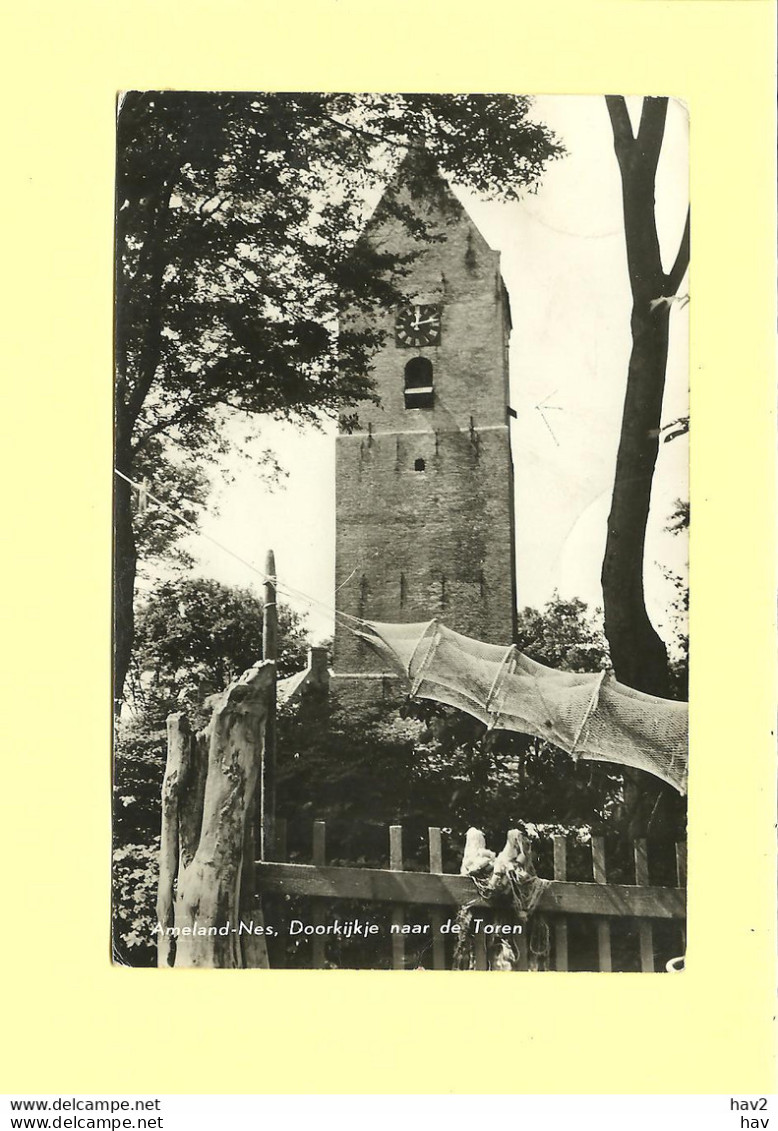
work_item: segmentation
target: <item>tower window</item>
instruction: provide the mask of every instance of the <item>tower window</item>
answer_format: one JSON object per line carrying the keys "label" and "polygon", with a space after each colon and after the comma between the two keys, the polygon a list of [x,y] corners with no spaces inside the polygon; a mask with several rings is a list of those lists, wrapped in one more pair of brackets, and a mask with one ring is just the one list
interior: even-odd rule
{"label": "tower window", "polygon": [[418,408],[431,407],[434,401],[433,378],[433,369],[431,361],[425,357],[418,356],[409,360],[405,367],[404,374],[404,395],[406,408]]}
{"label": "tower window", "polygon": [[425,472],[425,460],[422,458],[417,458],[414,463],[414,470],[418,472]]}

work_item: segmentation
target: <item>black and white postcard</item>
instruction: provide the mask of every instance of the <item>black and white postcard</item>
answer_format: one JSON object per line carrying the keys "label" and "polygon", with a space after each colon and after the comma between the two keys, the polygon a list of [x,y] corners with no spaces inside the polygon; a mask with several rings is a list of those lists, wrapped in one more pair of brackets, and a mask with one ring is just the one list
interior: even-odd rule
{"label": "black and white postcard", "polygon": [[113,954],[121,965],[332,969],[652,972],[678,974],[684,969],[688,755],[688,266],[690,253],[687,107],[672,97],[125,91],[117,113],[115,340]]}

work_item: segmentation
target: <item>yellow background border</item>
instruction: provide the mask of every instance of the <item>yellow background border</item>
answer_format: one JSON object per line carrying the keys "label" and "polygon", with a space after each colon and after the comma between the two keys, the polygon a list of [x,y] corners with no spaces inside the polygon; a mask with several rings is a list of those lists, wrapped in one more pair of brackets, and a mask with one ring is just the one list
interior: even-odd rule
{"label": "yellow background border", "polygon": [[[7,5],[4,158],[5,271],[7,433],[2,446],[8,544],[3,565],[11,631],[3,648],[6,794],[3,949],[6,1087],[15,1092],[761,1092],[773,1090],[774,888],[774,380],[775,6],[772,0],[540,0],[536,3],[450,0],[274,0],[84,2]],[[689,969],[679,977],[567,975],[503,978],[446,974],[157,972],[116,968],[109,963],[109,555],[111,463],[112,174],[116,90],[157,87],[263,89],[447,89],[560,93],[657,93],[684,98],[691,114],[692,268],[692,711]]]}

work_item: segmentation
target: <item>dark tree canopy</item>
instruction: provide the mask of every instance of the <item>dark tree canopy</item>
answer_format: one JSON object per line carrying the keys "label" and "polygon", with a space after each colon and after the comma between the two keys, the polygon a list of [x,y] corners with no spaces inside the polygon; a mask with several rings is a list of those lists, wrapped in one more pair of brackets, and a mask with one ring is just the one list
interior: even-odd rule
{"label": "dark tree canopy", "polygon": [[393,298],[390,272],[398,265],[357,238],[365,220],[365,192],[379,188],[411,140],[423,139],[428,151],[455,179],[490,196],[514,197],[522,187],[535,185],[545,163],[562,151],[545,127],[528,121],[529,100],[515,96],[398,96],[154,93],[130,92],[121,103],[118,122],[117,211],[117,416],[132,433],[132,451],[143,450],[151,436],[172,431],[189,444],[203,444],[203,413],[215,407],[237,407],[252,412],[313,416],[322,410],[336,411],[366,394],[372,338],[337,328],[337,311],[344,303],[370,305]]}

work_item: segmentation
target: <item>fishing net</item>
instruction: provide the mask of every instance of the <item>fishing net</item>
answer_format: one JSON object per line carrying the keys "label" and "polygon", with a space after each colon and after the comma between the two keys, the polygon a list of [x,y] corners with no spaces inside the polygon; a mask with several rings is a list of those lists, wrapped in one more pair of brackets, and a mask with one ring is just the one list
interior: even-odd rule
{"label": "fishing net", "polygon": [[685,794],[687,785],[688,745],[688,704],[647,695],[618,682],[610,673],[580,673],[557,671],[531,659],[515,648],[486,644],[454,632],[434,620],[425,623],[397,624],[366,622],[352,630],[403,672],[411,683],[411,695],[448,704],[475,716],[491,729],[511,730],[545,739],[566,751],[573,757],[616,763],[652,773]]}
{"label": "fishing net", "polygon": [[[519,926],[527,942],[527,967],[532,970],[548,969],[550,959],[550,934],[545,916],[536,913],[544,891],[548,888],[550,882],[537,876],[529,842],[518,829],[510,830],[507,835],[506,845],[498,856],[487,848],[483,832],[471,826],[467,833],[461,873],[470,877],[479,897],[460,907],[457,917],[458,927],[453,969],[477,969],[476,934],[478,926],[472,907],[479,902],[493,908],[494,933],[486,948],[488,967],[495,970],[515,970],[521,967],[520,951],[516,944],[515,927]],[[511,929],[506,932],[498,929],[505,926]]]}

